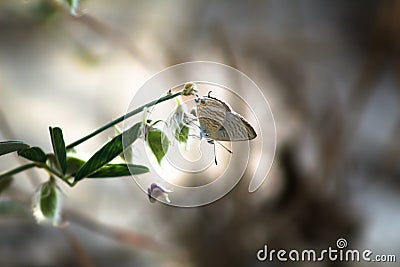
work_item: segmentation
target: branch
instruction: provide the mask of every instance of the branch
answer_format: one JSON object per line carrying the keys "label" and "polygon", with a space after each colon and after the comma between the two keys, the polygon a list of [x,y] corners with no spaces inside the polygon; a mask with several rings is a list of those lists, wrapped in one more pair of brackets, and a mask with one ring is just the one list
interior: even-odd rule
{"label": "branch", "polygon": [[0,179],[11,176],[18,173],[26,170],[37,166],[38,165],[34,163],[30,163],[30,164],[23,165],[11,170],[0,173]]}
{"label": "branch", "polygon": [[179,92],[174,94],[173,94],[165,96],[156,100],[154,100],[124,115],[123,115],[116,119],[108,123],[89,134],[70,144],[66,146],[66,149],[69,150],[84,142],[98,134],[115,125],[123,121],[128,118],[133,116],[141,112],[144,108],[153,106],[155,105],[176,97],[181,95],[182,91]]}

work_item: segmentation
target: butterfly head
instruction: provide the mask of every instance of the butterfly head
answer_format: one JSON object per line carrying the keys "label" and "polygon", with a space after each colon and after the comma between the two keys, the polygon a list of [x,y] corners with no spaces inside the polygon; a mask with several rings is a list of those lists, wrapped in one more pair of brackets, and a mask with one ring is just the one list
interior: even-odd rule
{"label": "butterfly head", "polygon": [[195,99],[195,101],[198,105],[202,106],[206,105],[206,101],[207,103],[206,98],[208,97],[198,97],[198,95]]}
{"label": "butterfly head", "polygon": [[206,96],[200,97],[197,95],[196,94],[195,102],[201,106],[205,106],[206,105],[208,100],[212,99],[216,99],[210,96],[210,95],[212,91],[209,91],[208,95]]}

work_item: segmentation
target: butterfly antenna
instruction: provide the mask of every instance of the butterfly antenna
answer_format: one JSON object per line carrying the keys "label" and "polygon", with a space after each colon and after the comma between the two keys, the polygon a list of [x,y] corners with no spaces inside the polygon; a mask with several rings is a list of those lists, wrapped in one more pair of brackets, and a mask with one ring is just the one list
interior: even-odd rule
{"label": "butterfly antenna", "polygon": [[217,141],[217,143],[230,153],[232,154],[233,152],[221,143]]}
{"label": "butterfly antenna", "polygon": [[211,91],[208,92],[208,97],[211,98],[210,94],[213,92]]}

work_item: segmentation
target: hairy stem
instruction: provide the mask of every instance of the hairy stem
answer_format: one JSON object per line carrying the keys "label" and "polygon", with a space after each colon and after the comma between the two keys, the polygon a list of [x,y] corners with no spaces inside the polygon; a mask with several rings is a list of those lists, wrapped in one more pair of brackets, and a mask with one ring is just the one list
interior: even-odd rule
{"label": "hairy stem", "polygon": [[141,106],[126,114],[121,116],[114,120],[108,123],[89,134],[70,144],[66,146],[67,150],[71,149],[84,142],[98,134],[115,125],[123,121],[128,118],[133,116],[141,112],[144,108],[153,106],[163,102],[181,95],[183,91],[181,91],[174,94],[170,94],[168,95],[152,101],[146,104]]}

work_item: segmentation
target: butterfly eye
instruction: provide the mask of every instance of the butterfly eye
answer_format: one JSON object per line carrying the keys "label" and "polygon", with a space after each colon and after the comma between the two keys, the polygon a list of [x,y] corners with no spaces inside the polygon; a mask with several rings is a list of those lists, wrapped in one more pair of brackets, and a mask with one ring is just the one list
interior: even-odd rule
{"label": "butterfly eye", "polygon": [[201,101],[201,104],[205,104],[206,103],[205,99],[201,99],[200,103]]}

